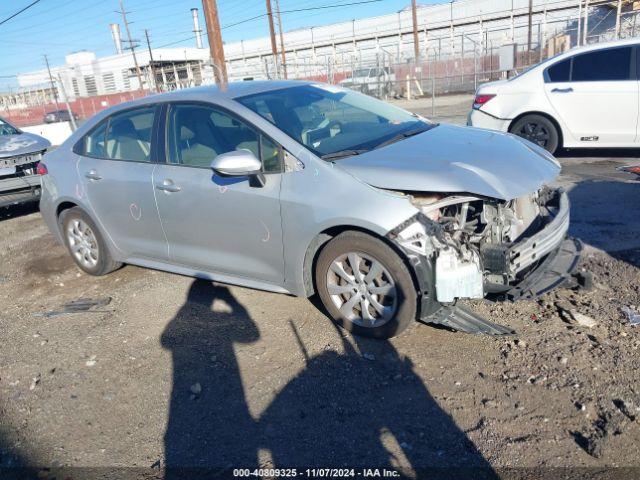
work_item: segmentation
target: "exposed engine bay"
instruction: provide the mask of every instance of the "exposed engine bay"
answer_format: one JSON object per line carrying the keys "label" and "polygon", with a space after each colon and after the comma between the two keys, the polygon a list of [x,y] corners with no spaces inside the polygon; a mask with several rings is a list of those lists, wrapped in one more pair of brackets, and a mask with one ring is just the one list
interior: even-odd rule
{"label": "exposed engine bay", "polygon": [[565,238],[569,223],[569,209],[566,194],[562,190],[544,187],[535,193],[507,201],[468,195],[450,195],[402,192],[422,212],[390,234],[408,253],[427,257],[433,266],[437,301],[442,304],[450,304],[461,298],[481,298],[502,293],[510,290],[525,278],[551,253],[559,248]]}

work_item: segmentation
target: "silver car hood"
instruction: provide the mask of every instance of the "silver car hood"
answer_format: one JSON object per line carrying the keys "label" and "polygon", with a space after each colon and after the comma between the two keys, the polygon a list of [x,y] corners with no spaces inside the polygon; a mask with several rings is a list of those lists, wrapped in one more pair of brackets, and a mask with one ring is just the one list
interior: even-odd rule
{"label": "silver car hood", "polygon": [[51,146],[50,142],[44,138],[34,134],[23,132],[16,135],[0,135],[0,158],[4,158],[38,152],[42,151]]}
{"label": "silver car hood", "polygon": [[510,200],[535,191],[558,176],[561,167],[551,155],[540,147],[512,135],[480,129],[447,125],[439,125],[426,132],[363,154],[336,161],[335,164],[372,186],[386,189],[412,191],[458,193],[463,192],[505,200]]}

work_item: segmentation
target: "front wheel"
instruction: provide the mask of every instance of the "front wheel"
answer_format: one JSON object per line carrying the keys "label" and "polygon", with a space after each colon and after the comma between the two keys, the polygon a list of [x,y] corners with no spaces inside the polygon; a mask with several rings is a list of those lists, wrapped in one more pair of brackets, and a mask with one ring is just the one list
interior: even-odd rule
{"label": "front wheel", "polygon": [[316,266],[315,275],[317,291],[325,307],[334,321],[344,328],[358,335],[384,339],[398,335],[403,331],[416,319],[417,307],[417,293],[412,277],[405,264],[398,254],[382,241],[360,232],[345,232],[332,239],[320,253]]}
{"label": "front wheel", "polygon": [[553,122],[547,118],[541,115],[532,114],[525,116],[513,124],[509,132],[526,139],[544,148],[550,152],[555,153],[559,146],[559,133]]}

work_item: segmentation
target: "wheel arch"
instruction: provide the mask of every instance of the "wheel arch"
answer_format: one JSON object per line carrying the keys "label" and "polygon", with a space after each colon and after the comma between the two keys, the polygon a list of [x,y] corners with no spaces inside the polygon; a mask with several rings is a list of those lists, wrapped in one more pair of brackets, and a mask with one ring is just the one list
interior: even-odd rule
{"label": "wheel arch", "polygon": [[73,208],[77,208],[79,209],[92,220],[102,237],[109,253],[113,258],[119,261],[120,257],[120,251],[114,243],[110,235],[104,231],[101,224],[96,219],[90,209],[78,202],[76,202],[71,199],[64,199],[56,205],[55,212],[55,222],[59,239],[62,245],[64,245],[64,241],[63,234],[60,223],[60,218],[64,212]]}
{"label": "wheel arch", "polygon": [[513,127],[518,121],[527,116],[532,115],[538,115],[543,117],[549,120],[555,127],[558,133],[558,145],[557,149],[563,148],[564,142],[565,137],[563,129],[559,121],[552,115],[546,112],[538,110],[528,110],[517,115],[514,119],[510,121],[508,128],[508,132],[512,133],[511,131]]}
{"label": "wheel arch", "polygon": [[59,219],[63,211],[68,210],[72,208],[78,207],[81,208],[77,203],[70,201],[61,201],[56,207],[55,213],[56,217],[56,219]]}
{"label": "wheel arch", "polygon": [[316,293],[315,281],[315,277],[314,273],[317,260],[321,252],[330,240],[343,233],[350,231],[363,233],[381,241],[399,255],[407,267],[412,278],[415,287],[418,288],[418,283],[415,270],[410,263],[408,258],[404,252],[394,243],[390,239],[375,232],[369,229],[353,225],[338,225],[329,227],[320,232],[312,239],[307,248],[304,259],[303,268],[304,293],[308,298]]}

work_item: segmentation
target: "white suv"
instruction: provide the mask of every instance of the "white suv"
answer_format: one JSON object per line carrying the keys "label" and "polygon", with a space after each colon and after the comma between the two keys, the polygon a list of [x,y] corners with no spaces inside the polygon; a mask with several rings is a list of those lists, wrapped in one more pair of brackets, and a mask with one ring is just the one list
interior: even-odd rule
{"label": "white suv", "polygon": [[597,44],[576,48],[547,60],[511,79],[484,84],[478,88],[471,113],[468,118],[468,125],[513,133],[539,144],[553,153],[559,148],[631,148],[640,146],[640,139],[638,135],[640,54],[640,41],[636,39]]}

